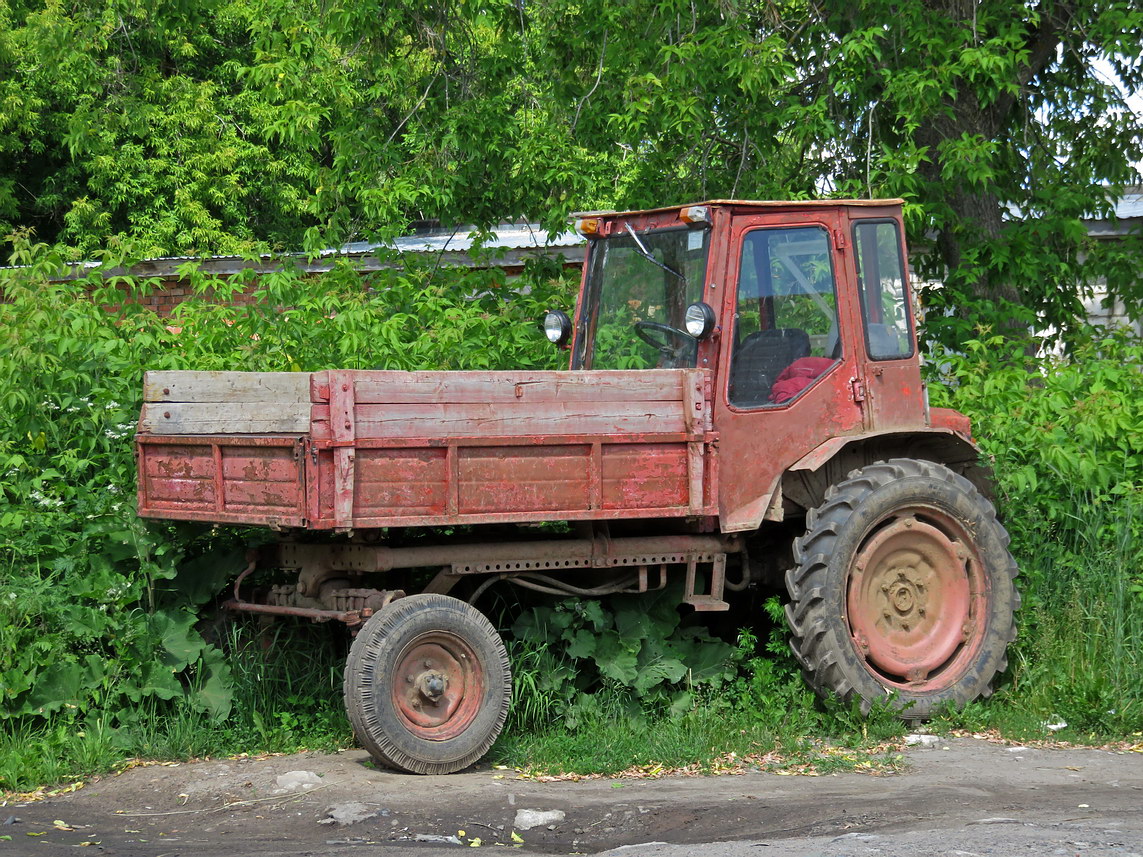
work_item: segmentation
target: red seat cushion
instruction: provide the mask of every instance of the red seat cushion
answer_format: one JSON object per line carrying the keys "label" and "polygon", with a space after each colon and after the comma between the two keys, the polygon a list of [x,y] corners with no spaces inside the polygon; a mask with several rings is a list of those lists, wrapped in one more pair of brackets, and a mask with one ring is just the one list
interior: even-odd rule
{"label": "red seat cushion", "polygon": [[769,399],[770,403],[783,403],[794,398],[817,378],[825,372],[836,361],[822,357],[804,357],[794,361],[780,373],[771,388]]}

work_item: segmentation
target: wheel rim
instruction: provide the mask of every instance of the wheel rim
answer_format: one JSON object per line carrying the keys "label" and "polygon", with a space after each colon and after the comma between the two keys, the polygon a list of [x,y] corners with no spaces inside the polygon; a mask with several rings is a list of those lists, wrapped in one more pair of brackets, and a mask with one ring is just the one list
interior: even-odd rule
{"label": "wheel rim", "polygon": [[987,597],[985,569],[972,538],[958,520],[936,510],[919,508],[900,511],[865,540],[851,567],[847,589],[847,615],[853,642],[867,667],[882,683],[915,692],[932,692],[953,685],[980,647],[986,624],[983,620]]}
{"label": "wheel rim", "polygon": [[393,705],[404,727],[418,738],[441,741],[451,740],[469,728],[479,713],[485,685],[483,670],[473,649],[460,637],[449,632],[437,631],[421,635],[412,641],[399,656],[391,687]]}

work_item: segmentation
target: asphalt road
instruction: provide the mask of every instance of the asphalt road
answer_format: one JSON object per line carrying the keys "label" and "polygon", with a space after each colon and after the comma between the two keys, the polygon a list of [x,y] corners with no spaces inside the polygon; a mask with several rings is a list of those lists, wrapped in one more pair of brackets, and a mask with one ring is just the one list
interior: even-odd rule
{"label": "asphalt road", "polygon": [[[908,751],[905,771],[889,776],[846,774],[810,777],[757,772],[725,776],[542,783],[486,767],[448,777],[417,777],[374,770],[363,752],[218,761],[136,768],[62,796],[0,808],[0,856],[231,857],[238,855],[318,855],[338,857],[458,854],[459,848],[514,849],[521,854],[609,854],[627,857],[680,857],[692,854],[802,857],[1028,855],[1143,856],[1143,752],[1011,747],[973,739],[955,739]],[[548,813],[536,827],[522,810]]]}

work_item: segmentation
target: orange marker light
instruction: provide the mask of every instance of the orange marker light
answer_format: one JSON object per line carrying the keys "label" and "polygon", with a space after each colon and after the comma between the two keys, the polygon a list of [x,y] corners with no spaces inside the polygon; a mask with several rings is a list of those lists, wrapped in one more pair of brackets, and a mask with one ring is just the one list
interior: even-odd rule
{"label": "orange marker light", "polygon": [[682,209],[679,216],[682,221],[689,224],[710,224],[710,212],[708,207],[704,206],[691,206]]}

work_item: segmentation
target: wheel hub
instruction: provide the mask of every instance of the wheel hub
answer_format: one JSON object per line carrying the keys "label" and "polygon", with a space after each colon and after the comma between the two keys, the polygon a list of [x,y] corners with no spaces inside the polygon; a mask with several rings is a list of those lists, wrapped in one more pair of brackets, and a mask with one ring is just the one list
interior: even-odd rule
{"label": "wheel hub", "polygon": [[895,583],[890,600],[897,614],[902,618],[906,618],[916,610],[922,615],[924,607],[917,607],[918,597],[918,592],[923,592],[923,586],[907,578],[903,573],[899,573],[898,579]]}
{"label": "wheel hub", "polygon": [[432,704],[438,704],[447,689],[448,679],[446,675],[433,671],[425,671],[413,682],[422,696]]}
{"label": "wheel hub", "polygon": [[448,740],[463,732],[477,715],[484,691],[484,677],[476,655],[465,641],[456,635],[441,631],[423,635],[412,642],[397,660],[397,666],[391,688],[394,706],[405,728],[418,737],[430,740]]}
{"label": "wheel hub", "polygon": [[926,512],[924,520],[907,513],[879,529],[860,549],[849,578],[847,596],[848,619],[855,646],[872,670],[884,679],[914,691],[939,686],[940,680],[934,676],[956,661],[972,641],[966,629],[973,627],[972,617],[982,597],[982,571],[979,559],[957,536],[957,528],[936,513]]}

